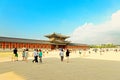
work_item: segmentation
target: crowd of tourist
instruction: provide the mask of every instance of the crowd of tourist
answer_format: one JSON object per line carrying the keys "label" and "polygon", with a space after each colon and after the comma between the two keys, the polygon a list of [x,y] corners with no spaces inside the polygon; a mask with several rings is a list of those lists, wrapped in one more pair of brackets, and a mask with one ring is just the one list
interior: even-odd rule
{"label": "crowd of tourist", "polygon": [[[69,55],[70,53],[74,54],[78,53],[77,54],[84,56],[93,54],[97,54],[102,55],[112,52],[113,54],[116,53],[120,53],[120,48],[95,48],[85,49],[73,50],[65,49],[59,48],[61,49],[53,50],[51,54],[50,52],[51,55],[54,54],[54,53],[59,55],[60,57],[60,61],[63,62],[64,60],[64,56],[66,56],[66,61],[68,64],[69,60]],[[40,49],[34,49],[34,51],[32,53],[33,58],[32,62],[34,63],[38,63],[38,62],[42,63],[44,61],[42,59],[44,55],[45,51],[43,51]],[[30,54],[29,55],[29,50],[26,48],[24,48],[22,54],[22,61],[28,62],[28,58]],[[13,51],[13,55],[14,54],[12,58],[12,61],[18,61],[18,58],[19,56],[17,48],[16,47]],[[50,51],[46,51],[47,55],[49,52]]]}
{"label": "crowd of tourist", "polygon": [[[33,58],[32,62],[34,63],[38,63],[38,62],[42,63],[43,59],[42,61],[42,57],[45,55],[43,53],[45,52],[40,49],[34,49],[34,51],[32,53]],[[63,50],[65,49],[60,48],[59,51],[59,53],[57,49],[57,51],[59,55],[62,63],[64,61],[64,57],[66,54],[67,62],[68,64],[69,60],[69,56],[70,52],[69,49]],[[28,62],[28,58],[30,54],[29,55],[29,51],[28,48],[24,48],[22,52],[22,61]],[[17,48],[14,48],[13,52],[12,61],[18,61],[19,54]],[[47,51],[46,53],[48,54],[50,52]],[[55,52],[56,52],[56,51],[55,50]],[[53,53],[54,53],[54,52],[53,51]]]}

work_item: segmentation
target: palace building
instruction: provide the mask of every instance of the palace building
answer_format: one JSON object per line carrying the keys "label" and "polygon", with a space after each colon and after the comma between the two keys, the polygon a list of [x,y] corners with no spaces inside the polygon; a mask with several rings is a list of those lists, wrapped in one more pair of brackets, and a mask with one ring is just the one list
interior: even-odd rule
{"label": "palace building", "polygon": [[46,35],[44,36],[50,39],[48,40],[41,40],[27,39],[18,38],[4,37],[0,37],[0,50],[10,50],[14,48],[16,48],[20,49],[24,47],[24,48],[35,49],[33,48],[46,49],[52,49],[50,50],[55,49],[62,48],[67,49],[65,48],[72,49],[85,49],[89,48],[89,46],[85,44],[71,43],[72,42],[65,40],[70,37],[68,36],[66,36],[61,34],[55,33],[51,33],[53,34]]}

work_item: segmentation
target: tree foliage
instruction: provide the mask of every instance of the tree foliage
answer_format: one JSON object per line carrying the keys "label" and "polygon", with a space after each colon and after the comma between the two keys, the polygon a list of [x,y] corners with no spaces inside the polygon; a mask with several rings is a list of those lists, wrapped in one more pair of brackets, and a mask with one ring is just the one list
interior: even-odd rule
{"label": "tree foliage", "polygon": [[90,45],[91,48],[116,48],[117,46],[118,45],[110,44],[101,44],[99,45]]}

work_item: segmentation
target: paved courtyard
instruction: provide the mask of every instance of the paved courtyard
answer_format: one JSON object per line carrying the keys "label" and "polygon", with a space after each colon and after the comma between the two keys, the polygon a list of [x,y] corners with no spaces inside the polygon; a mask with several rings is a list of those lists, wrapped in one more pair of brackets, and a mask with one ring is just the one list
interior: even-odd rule
{"label": "paved courtyard", "polygon": [[12,61],[0,62],[0,80],[120,80],[120,61],[104,60],[90,59],[82,58],[78,57],[80,58],[71,58],[69,63],[66,63],[66,59],[64,62],[60,62],[60,59],[58,58],[43,58],[43,62],[44,61],[41,65],[41,63],[32,63],[32,60],[29,60],[28,63],[27,63],[23,61],[11,62]]}

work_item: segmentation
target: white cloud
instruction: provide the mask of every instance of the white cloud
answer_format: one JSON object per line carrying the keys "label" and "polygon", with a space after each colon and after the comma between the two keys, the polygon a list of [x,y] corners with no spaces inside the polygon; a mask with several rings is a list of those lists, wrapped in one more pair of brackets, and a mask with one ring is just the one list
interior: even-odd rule
{"label": "white cloud", "polygon": [[120,44],[120,10],[118,10],[118,11],[112,14],[111,19],[112,20],[110,20],[98,25],[94,25],[93,23],[85,23],[84,25],[80,26],[74,30],[72,34],[71,35],[70,41],[71,40],[73,42],[81,43],[92,44],[100,44],[107,43]]}

